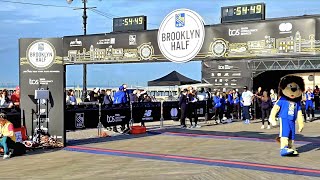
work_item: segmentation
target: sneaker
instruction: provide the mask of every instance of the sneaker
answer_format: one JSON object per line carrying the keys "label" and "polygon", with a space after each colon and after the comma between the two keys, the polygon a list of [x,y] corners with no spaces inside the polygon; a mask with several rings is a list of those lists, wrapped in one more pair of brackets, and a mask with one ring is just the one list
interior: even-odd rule
{"label": "sneaker", "polygon": [[10,155],[5,155],[4,154],[3,159],[9,159],[10,157]]}
{"label": "sneaker", "polygon": [[264,129],[265,128],[263,124],[261,127],[261,129]]}
{"label": "sneaker", "polygon": [[269,126],[268,124],[267,129],[271,129],[270,124]]}
{"label": "sneaker", "polygon": [[200,125],[196,125],[195,128],[201,128],[201,126]]}
{"label": "sneaker", "polygon": [[194,128],[194,126],[192,125],[190,125],[189,128]]}
{"label": "sneaker", "polygon": [[247,123],[248,124],[250,124],[250,120],[248,118]]}
{"label": "sneaker", "polygon": [[184,129],[188,127],[184,125],[182,125],[181,124],[180,128]]}
{"label": "sneaker", "polygon": [[232,123],[232,119],[229,119],[228,123]]}

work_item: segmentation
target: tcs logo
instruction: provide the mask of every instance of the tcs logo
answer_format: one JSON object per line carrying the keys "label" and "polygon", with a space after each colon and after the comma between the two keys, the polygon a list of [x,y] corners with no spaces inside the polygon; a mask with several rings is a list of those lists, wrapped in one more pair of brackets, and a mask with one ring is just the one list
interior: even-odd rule
{"label": "tcs logo", "polygon": [[39,80],[31,79],[29,79],[29,84],[32,85],[39,85]]}
{"label": "tcs logo", "polygon": [[229,36],[236,36],[240,35],[240,29],[229,29]]}

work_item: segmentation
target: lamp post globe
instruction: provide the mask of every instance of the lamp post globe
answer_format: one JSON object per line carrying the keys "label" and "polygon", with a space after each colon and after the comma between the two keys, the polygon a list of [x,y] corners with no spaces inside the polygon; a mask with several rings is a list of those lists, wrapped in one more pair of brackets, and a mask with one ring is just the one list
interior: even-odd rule
{"label": "lamp post globe", "polygon": [[66,0],[68,4],[71,4],[73,1],[74,0]]}

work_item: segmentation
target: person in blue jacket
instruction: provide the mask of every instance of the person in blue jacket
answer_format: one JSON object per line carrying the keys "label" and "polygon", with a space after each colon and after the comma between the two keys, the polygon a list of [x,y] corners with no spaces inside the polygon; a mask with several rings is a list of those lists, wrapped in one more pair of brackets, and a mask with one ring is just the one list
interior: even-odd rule
{"label": "person in blue jacket", "polygon": [[[314,95],[310,87],[309,87],[306,93],[305,98],[306,96],[305,108],[307,112],[307,120],[312,121],[314,118],[314,107],[313,103],[314,99]],[[312,120],[310,117],[310,110],[311,112],[312,116]]]}
{"label": "person in blue jacket", "polygon": [[226,104],[227,108],[226,115],[225,115],[227,119],[227,122],[231,122],[232,120],[232,115],[231,115],[233,111],[233,104],[234,104],[232,91],[231,90],[227,93],[226,97],[227,95]]}
{"label": "person in blue jacket", "polygon": [[213,99],[213,106],[215,115],[214,119],[216,124],[217,124],[217,120],[219,116],[220,106],[221,108],[220,98],[220,94],[219,92],[215,92]]}
{"label": "person in blue jacket", "polygon": [[224,113],[225,99],[224,99],[222,94],[219,93],[221,92],[216,92],[216,93],[213,100],[214,101],[215,115],[215,120],[217,124],[217,122],[218,117],[221,124],[222,122],[223,115]]}
{"label": "person in blue jacket", "polygon": [[[123,105],[127,104],[128,100],[127,102],[127,96],[125,91],[125,87],[124,86],[120,86],[118,91],[114,94],[113,104],[118,105]],[[123,122],[121,125],[121,130],[124,132],[126,132],[130,130],[129,123],[128,121],[127,123]],[[125,124],[127,124],[127,129],[125,129]],[[117,131],[115,130],[114,130],[115,132]]]}
{"label": "person in blue jacket", "polygon": [[[240,101],[240,111],[242,111],[243,107],[243,99],[241,94],[239,99]],[[245,119],[243,112],[242,113],[242,119]],[[239,118],[240,118],[240,117],[239,116]]]}
{"label": "person in blue jacket", "polygon": [[114,97],[113,104],[126,104],[127,102],[127,97],[125,92],[124,91],[124,87],[122,86],[120,86],[118,91],[114,94]]}

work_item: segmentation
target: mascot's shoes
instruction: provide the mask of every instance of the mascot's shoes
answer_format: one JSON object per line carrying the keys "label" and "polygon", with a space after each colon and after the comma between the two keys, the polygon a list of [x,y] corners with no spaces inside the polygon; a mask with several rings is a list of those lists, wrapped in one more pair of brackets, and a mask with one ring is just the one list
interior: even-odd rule
{"label": "mascot's shoes", "polygon": [[293,154],[291,155],[295,156],[298,156],[299,155],[298,151],[294,150]]}
{"label": "mascot's shoes", "polygon": [[291,155],[288,156],[299,156],[299,155],[298,151],[294,149],[289,149],[294,151],[293,152]]}
{"label": "mascot's shoes", "polygon": [[289,149],[286,145],[284,148],[280,150],[280,155],[283,156],[288,156],[293,155],[294,151],[293,149]]}

